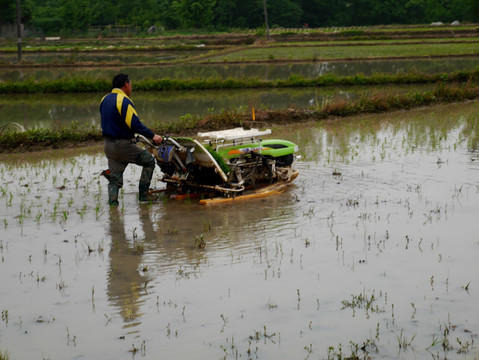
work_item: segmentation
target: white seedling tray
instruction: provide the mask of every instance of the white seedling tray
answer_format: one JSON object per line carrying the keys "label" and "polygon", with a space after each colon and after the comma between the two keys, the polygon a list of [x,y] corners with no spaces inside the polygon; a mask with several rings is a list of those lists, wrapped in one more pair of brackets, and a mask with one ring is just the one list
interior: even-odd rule
{"label": "white seedling tray", "polygon": [[246,139],[253,138],[266,135],[271,134],[271,129],[261,130],[253,128],[246,130],[240,127],[232,129],[208,132],[199,132],[197,135],[198,137],[205,138],[205,140],[216,140],[214,141],[223,140],[227,141],[232,140]]}

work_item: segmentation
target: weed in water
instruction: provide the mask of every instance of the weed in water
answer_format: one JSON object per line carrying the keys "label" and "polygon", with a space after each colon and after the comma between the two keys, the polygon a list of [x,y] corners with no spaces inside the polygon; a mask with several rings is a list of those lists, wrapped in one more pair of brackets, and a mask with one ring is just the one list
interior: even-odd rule
{"label": "weed in water", "polygon": [[353,309],[353,316],[355,316],[356,309],[364,309],[368,318],[369,318],[369,313],[380,313],[385,311],[384,309],[379,307],[379,305],[375,304],[376,298],[374,292],[369,296],[364,291],[358,295],[351,295],[351,301],[345,300],[341,302],[343,306],[342,309],[349,308]]}
{"label": "weed in water", "polygon": [[199,248],[204,248],[206,247],[206,243],[204,239],[204,235],[202,232],[202,234],[195,236],[194,239],[195,246]]}
{"label": "weed in water", "polygon": [[473,349],[474,341],[472,334],[471,337],[471,341],[467,340],[468,341],[464,341],[458,338],[456,338],[456,342],[458,343],[459,347],[457,350],[457,353],[460,354],[465,354],[471,351],[472,347]]}
{"label": "weed in water", "polygon": [[408,340],[404,334],[402,329],[398,337],[397,338],[400,351],[403,350],[407,350],[408,348],[412,348],[411,344],[416,336],[417,335],[413,335],[411,339]]}
{"label": "weed in water", "polygon": [[8,310],[3,310],[1,314],[1,318],[3,322],[4,321],[7,326],[8,324]]}
{"label": "weed in water", "polygon": [[135,252],[137,255],[141,255],[144,254],[145,250],[143,241],[142,243],[135,242]]}
{"label": "weed in water", "polygon": [[269,297],[267,304],[268,309],[274,309],[278,308],[278,304],[275,302],[270,298]]}
{"label": "weed in water", "polygon": [[10,360],[10,356],[8,352],[6,351],[2,351],[4,352],[0,352],[0,360]]}
{"label": "weed in water", "polygon": [[142,356],[144,357],[146,354],[146,342],[144,339],[140,344],[139,346],[134,346],[136,345],[132,344],[132,349],[129,350],[130,354],[131,352],[133,356],[139,351]]}
{"label": "weed in water", "polygon": [[77,343],[76,344],[77,339],[76,335],[71,336],[68,327],[66,327],[67,335],[67,345],[73,344],[74,347],[76,347]]}

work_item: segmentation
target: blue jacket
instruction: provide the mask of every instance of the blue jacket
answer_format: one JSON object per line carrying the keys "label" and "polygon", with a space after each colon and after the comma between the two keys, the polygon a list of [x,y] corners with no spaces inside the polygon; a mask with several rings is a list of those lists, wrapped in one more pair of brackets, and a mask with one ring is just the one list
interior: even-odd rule
{"label": "blue jacket", "polygon": [[134,138],[135,134],[140,134],[150,139],[154,137],[154,133],[143,124],[139,118],[132,100],[120,89],[114,88],[111,93],[107,95],[101,100],[100,107],[102,134],[106,137],[125,139],[129,139]]}

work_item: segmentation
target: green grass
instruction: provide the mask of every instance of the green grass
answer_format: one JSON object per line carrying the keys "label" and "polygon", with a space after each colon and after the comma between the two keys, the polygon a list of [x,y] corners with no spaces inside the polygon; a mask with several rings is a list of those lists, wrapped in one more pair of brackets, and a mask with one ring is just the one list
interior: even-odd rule
{"label": "green grass", "polygon": [[[256,118],[258,122],[268,122],[272,124],[293,123],[308,121],[318,121],[332,117],[343,117],[360,114],[385,112],[403,109],[408,109],[435,104],[465,101],[479,98],[479,86],[471,83],[447,85],[440,83],[433,91],[413,92],[405,94],[377,94],[363,97],[357,101],[349,102],[342,100],[319,105],[313,109],[303,109],[279,111],[256,111]],[[101,141],[101,130],[93,127],[82,127],[75,123],[59,130],[45,129],[33,129],[22,132],[6,131],[0,135],[0,151],[19,151],[44,147],[57,148],[87,141]],[[245,121],[249,121],[251,117],[245,108],[239,108],[232,111],[224,111],[204,117],[189,114],[182,117],[176,123],[155,123],[152,127],[156,133],[174,135],[190,135],[202,131],[217,130],[239,126]],[[472,148],[477,148],[477,144],[471,144]],[[470,129],[475,133],[476,129]]]}
{"label": "green grass", "polygon": [[[430,74],[413,73],[393,75],[389,74],[375,74],[371,76],[367,76],[360,74],[353,76],[337,76],[328,74],[312,79],[306,79],[299,76],[293,76],[284,80],[263,80],[255,78],[230,78],[222,79],[218,78],[202,79],[147,79],[135,81],[135,91],[193,90],[222,89],[273,88],[310,87],[338,85],[370,85],[393,84],[413,84],[442,82],[447,83],[473,81],[479,80],[479,70],[475,71],[466,71],[447,74]],[[111,90],[110,81],[105,79],[69,78],[71,79],[47,80],[36,81],[30,80],[22,82],[6,82],[0,83],[0,94],[22,94],[69,93],[96,92],[105,93]]]}
{"label": "green grass", "polygon": [[29,129],[23,132],[18,132],[6,130],[0,135],[0,149],[4,151],[11,151],[12,149],[27,148],[36,148],[47,147],[58,148],[68,143],[78,143],[88,141],[98,141],[102,139],[101,132],[99,129],[89,126],[80,126],[76,123],[73,123],[69,126],[58,130],[42,128]]}
{"label": "green grass", "polygon": [[398,45],[402,44],[414,46],[430,43],[430,44],[441,43],[462,43],[466,44],[474,42],[479,42],[479,37],[475,36],[476,37],[458,38],[451,37],[431,38],[423,38],[419,37],[415,38],[393,39],[367,39],[358,41],[344,40],[314,40],[301,42],[284,40],[285,41],[277,41],[273,43],[264,45],[264,47],[292,47],[290,48],[319,46],[323,47],[328,46],[352,46],[375,45]]}
{"label": "green grass", "polygon": [[9,353],[5,351],[4,352],[0,352],[0,360],[9,360],[10,358]]}
{"label": "green grass", "polygon": [[407,57],[450,56],[479,55],[479,43],[443,43],[439,44],[429,43],[427,44],[404,44],[382,45],[375,44],[358,46],[344,45],[309,47],[296,47],[292,48],[278,47],[260,47],[249,49],[245,49],[238,51],[211,57],[209,57],[209,61],[214,62],[239,62],[271,60],[271,55],[276,60],[320,60],[347,59],[401,58]]}

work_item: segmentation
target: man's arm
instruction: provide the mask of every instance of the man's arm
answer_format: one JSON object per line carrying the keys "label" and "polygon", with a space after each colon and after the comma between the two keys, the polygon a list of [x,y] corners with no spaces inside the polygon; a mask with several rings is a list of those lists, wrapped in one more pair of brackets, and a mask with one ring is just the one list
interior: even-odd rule
{"label": "man's arm", "polygon": [[135,108],[132,102],[126,97],[124,97],[122,103],[121,109],[121,113],[128,127],[134,132],[143,135],[149,139],[153,139],[156,135],[140,121],[139,117]]}

